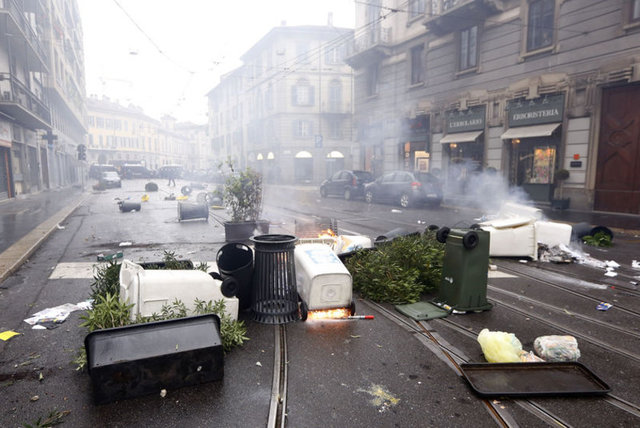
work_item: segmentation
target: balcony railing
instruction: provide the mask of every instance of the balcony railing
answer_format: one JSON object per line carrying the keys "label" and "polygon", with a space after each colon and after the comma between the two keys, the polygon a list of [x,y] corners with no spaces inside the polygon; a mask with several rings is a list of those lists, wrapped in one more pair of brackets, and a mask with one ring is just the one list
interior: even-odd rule
{"label": "balcony railing", "polygon": [[376,46],[385,46],[391,44],[391,28],[376,27],[366,33],[355,38],[349,47],[347,52],[347,56],[352,56],[367,50]]}
{"label": "balcony railing", "polygon": [[[47,127],[50,122],[50,111],[48,106],[47,99],[43,93],[40,97],[35,94],[25,85],[9,73],[0,73],[0,109],[5,109],[1,106],[13,106],[17,105],[39,119],[37,128]],[[26,119],[22,119],[29,122],[28,125],[34,125],[33,121]],[[13,112],[14,116],[17,113]]]}
{"label": "balcony railing", "polygon": [[441,34],[457,31],[465,27],[472,25],[470,19],[476,20],[478,22],[490,15],[502,11],[505,7],[504,0],[430,0],[425,20],[425,24],[429,29]]}
{"label": "balcony railing", "polygon": [[465,3],[469,3],[475,0],[431,0],[431,8],[430,13],[432,16],[436,15],[440,15],[444,14],[453,9]]}
{"label": "balcony railing", "polygon": [[0,12],[8,12],[31,46],[42,61],[46,60],[45,52],[37,35],[27,20],[22,9],[15,0],[0,0]]}

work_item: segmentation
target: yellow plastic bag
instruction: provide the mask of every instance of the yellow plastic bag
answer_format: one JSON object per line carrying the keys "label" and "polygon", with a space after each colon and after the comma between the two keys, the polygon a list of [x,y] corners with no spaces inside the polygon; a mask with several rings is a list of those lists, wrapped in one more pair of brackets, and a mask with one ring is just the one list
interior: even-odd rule
{"label": "yellow plastic bag", "polygon": [[491,331],[487,329],[483,329],[479,334],[477,339],[480,344],[485,357],[488,362],[492,363],[521,362],[520,355],[522,351],[522,347],[521,343],[513,333],[509,333],[498,331]]}

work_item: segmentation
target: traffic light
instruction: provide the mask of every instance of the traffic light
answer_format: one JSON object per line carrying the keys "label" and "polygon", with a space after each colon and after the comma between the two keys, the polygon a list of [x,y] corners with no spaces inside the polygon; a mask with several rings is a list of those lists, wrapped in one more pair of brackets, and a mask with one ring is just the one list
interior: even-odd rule
{"label": "traffic light", "polygon": [[83,144],[81,144],[77,146],[78,156],[78,160],[86,160],[86,146]]}

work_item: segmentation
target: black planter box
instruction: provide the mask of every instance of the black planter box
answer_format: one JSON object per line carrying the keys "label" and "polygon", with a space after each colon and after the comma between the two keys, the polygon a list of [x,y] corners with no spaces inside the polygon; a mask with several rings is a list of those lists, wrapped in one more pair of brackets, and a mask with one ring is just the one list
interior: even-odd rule
{"label": "black planter box", "polygon": [[551,208],[553,209],[564,210],[569,208],[570,202],[570,198],[565,198],[567,199],[552,199],[551,202]]}
{"label": "black planter box", "polygon": [[254,221],[241,221],[237,222],[229,221],[224,222],[225,234],[225,242],[237,242],[246,241],[257,233],[258,235],[263,234],[267,234],[269,231],[269,222],[266,220],[258,220]]}
{"label": "black planter box", "polygon": [[96,405],[127,398],[150,394],[160,394],[162,389],[175,389],[186,386],[222,379],[224,370],[223,351],[219,329],[219,318],[213,314],[93,331],[86,336],[85,343],[88,367],[93,386],[93,395]]}

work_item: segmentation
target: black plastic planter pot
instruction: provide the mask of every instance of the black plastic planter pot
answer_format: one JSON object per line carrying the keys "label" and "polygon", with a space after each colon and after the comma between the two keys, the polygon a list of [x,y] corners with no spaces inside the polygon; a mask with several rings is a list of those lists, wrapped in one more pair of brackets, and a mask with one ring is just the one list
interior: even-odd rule
{"label": "black plastic planter pot", "polygon": [[96,405],[117,400],[150,394],[159,394],[162,389],[172,389],[222,379],[224,370],[223,349],[219,331],[220,325],[219,318],[213,314],[93,331],[85,337],[85,346],[87,357],[87,364],[93,387],[93,395]]}
{"label": "black plastic planter pot", "polygon": [[226,242],[235,242],[246,241],[254,235],[265,234],[269,233],[269,222],[265,220],[258,220],[256,221],[244,221],[236,222],[228,221],[224,223],[225,233],[225,238]]}
{"label": "black plastic planter pot", "polygon": [[241,242],[227,244],[221,247],[218,252],[216,258],[217,267],[222,279],[233,278],[238,282],[238,290],[236,295],[239,300],[239,309],[242,310],[249,308],[251,304],[251,291],[253,268],[253,250],[249,247]]}
{"label": "black plastic planter pot", "polygon": [[178,220],[180,221],[196,219],[201,219],[208,220],[209,214],[209,207],[205,204],[178,202]]}

